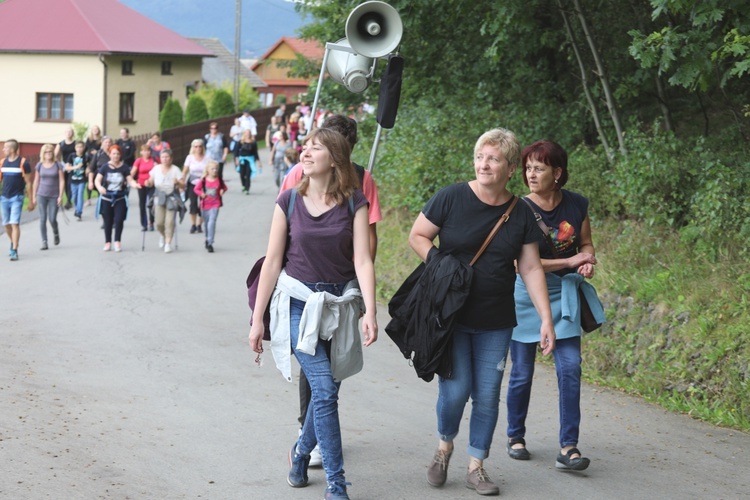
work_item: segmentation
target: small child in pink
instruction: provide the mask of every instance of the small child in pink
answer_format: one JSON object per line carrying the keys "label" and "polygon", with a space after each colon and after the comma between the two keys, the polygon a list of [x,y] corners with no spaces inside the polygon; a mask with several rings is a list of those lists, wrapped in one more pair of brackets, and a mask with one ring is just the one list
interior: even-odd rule
{"label": "small child in pink", "polygon": [[213,247],[216,223],[220,207],[223,205],[222,196],[227,190],[227,186],[219,177],[219,166],[217,162],[213,161],[209,161],[200,180],[196,184],[194,188],[195,194],[199,197],[206,237],[205,246],[209,253],[214,253]]}

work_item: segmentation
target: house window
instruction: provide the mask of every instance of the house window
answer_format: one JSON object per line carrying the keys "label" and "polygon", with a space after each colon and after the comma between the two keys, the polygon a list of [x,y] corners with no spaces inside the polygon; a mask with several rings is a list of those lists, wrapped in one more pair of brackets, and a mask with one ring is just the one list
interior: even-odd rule
{"label": "house window", "polygon": [[172,65],[171,61],[162,61],[161,66],[161,74],[164,75],[172,75]]}
{"label": "house window", "polygon": [[37,93],[37,102],[36,121],[56,121],[69,122],[73,120],[73,115],[74,103],[73,94],[49,93]]}
{"label": "house window", "polygon": [[120,123],[134,123],[134,93],[120,93],[120,104],[119,119]]}
{"label": "house window", "polygon": [[160,113],[163,109],[168,99],[172,98],[172,91],[160,91],[159,94],[159,111]]}
{"label": "house window", "polygon": [[131,60],[123,60],[122,63],[122,75],[133,75],[133,61]]}

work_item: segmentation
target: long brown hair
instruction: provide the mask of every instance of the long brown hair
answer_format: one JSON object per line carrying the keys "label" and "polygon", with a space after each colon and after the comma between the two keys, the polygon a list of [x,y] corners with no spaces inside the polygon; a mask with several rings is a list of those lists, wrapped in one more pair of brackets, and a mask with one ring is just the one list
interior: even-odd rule
{"label": "long brown hair", "polygon": [[[321,128],[314,131],[306,137],[305,144],[311,144],[315,139],[327,148],[331,157],[334,166],[333,174],[326,191],[326,202],[334,201],[337,205],[341,205],[352,196],[354,191],[359,185],[357,175],[351,160],[351,146],[344,136],[332,130]],[[309,186],[309,178],[305,175],[297,187],[299,193],[304,196]]]}

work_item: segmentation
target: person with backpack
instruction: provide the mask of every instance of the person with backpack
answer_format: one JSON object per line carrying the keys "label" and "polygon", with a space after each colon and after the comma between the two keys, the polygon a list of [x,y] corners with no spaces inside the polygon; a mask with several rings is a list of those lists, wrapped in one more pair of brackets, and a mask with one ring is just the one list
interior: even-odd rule
{"label": "person with backpack", "polygon": [[84,191],[86,184],[86,172],[88,167],[87,158],[85,154],[85,145],[83,141],[76,141],[74,152],[69,155],[65,160],[65,168],[66,172],[69,176],[71,187],[72,201],[75,209],[74,214],[77,221],[82,221],[82,216]]}
{"label": "person with backpack", "polygon": [[239,160],[238,166],[244,194],[249,194],[252,180],[262,166],[258,152],[257,142],[249,130],[245,130],[237,148]]}
{"label": "person with backpack", "polygon": [[172,253],[172,240],[174,235],[176,214],[179,203],[176,198],[179,194],[176,191],[185,187],[179,167],[173,164],[173,154],[171,149],[163,148],[160,153],[161,163],[152,168],[149,173],[144,185],[148,188],[154,190],[154,200],[155,224],[160,235],[159,248],[163,248],[165,253]]}
{"label": "person with backpack", "polygon": [[[93,125],[90,130],[85,142],[85,150],[87,157],[87,163],[90,169],[94,163],[96,154],[102,149],[103,135],[101,129],[98,125]],[[91,199],[94,192],[93,178],[97,170],[93,170],[89,176],[89,182],[87,186],[87,197],[86,206],[91,206]],[[104,152],[106,153],[106,148]]]}
{"label": "person with backpack", "polygon": [[35,207],[31,194],[32,174],[31,165],[25,157],[18,156],[19,144],[15,139],[8,139],[3,146],[3,157],[0,161],[0,180],[2,184],[2,190],[0,194],[0,210],[2,214],[2,221],[6,234],[11,242],[9,255],[11,261],[18,261],[18,249],[20,238],[20,221],[25,195],[28,191],[30,201],[28,207],[29,212],[33,211]]}
{"label": "person with backpack", "polygon": [[[368,201],[368,218],[370,234],[369,239],[371,257],[374,263],[376,257],[378,240],[376,226],[377,222],[382,221],[382,214],[380,209],[377,185],[369,172],[361,166],[353,162],[354,167],[357,174],[359,185]],[[358,141],[357,121],[342,114],[332,115],[323,123],[323,127],[337,132],[344,136],[352,149]],[[311,390],[303,371],[300,369],[299,382],[300,412],[298,420],[302,428],[305,421],[311,396]],[[299,184],[303,176],[303,164],[297,163],[287,174],[281,186],[281,193]],[[317,467],[321,465],[322,461],[319,451],[316,447],[311,454],[310,466]]]}
{"label": "person with backpack", "polygon": [[195,185],[194,190],[200,201],[200,205],[203,216],[206,238],[205,243],[205,247],[210,254],[214,252],[213,244],[214,242],[216,223],[220,207],[223,206],[223,195],[227,190],[227,186],[221,178],[219,174],[220,171],[218,163],[214,161],[209,161],[199,182]]}
{"label": "person with backpack", "polygon": [[[261,269],[249,339],[250,346],[258,355],[263,351],[264,315],[267,305],[271,303],[272,350],[278,369],[291,382],[290,348],[303,370],[312,388],[312,398],[301,434],[289,452],[290,471],[286,481],[293,487],[307,487],[310,454],[317,444],[320,448],[327,481],[325,499],[348,499],[345,477],[338,406],[340,379],[359,370],[334,374],[334,368],[362,354],[357,323],[363,305],[362,329],[365,347],[374,344],[378,335],[375,295],[375,275],[369,244],[367,200],[358,186],[357,176],[350,159],[351,148],[344,136],[332,130],[320,129],[309,135],[300,161],[305,175],[297,188],[285,191],[278,198],[272,221],[267,254]],[[350,340],[349,349],[342,352],[334,346],[343,338]],[[324,324],[329,324],[336,335],[325,334]],[[329,344],[337,362],[332,363],[327,352]],[[306,323],[301,325],[304,314]]]}
{"label": "person with backpack", "polygon": [[[74,131],[72,127],[68,126],[65,131],[65,138],[58,143],[55,147],[54,155],[56,160],[65,163],[68,157],[75,152],[76,141],[74,137]],[[70,209],[73,205],[73,194],[71,190],[70,171],[65,171],[65,192],[67,199],[67,201],[64,206],[65,209]]]}
{"label": "person with backpack", "polygon": [[219,169],[219,178],[223,180],[223,170],[225,161],[229,151],[229,147],[228,142],[224,134],[218,131],[218,122],[211,122],[209,127],[210,129],[209,133],[205,134],[204,139],[206,154],[210,160],[217,162]]}
{"label": "person with backpack", "polygon": [[53,231],[54,244],[58,246],[60,242],[59,227],[57,221],[57,214],[62,202],[65,185],[64,164],[55,160],[55,147],[51,144],[44,144],[40,151],[41,161],[35,166],[36,173],[31,194],[32,203],[39,206],[40,228],[42,243],[41,250],[48,250],[47,231],[47,223],[48,219]]}
{"label": "person with backpack", "polygon": [[270,154],[270,160],[273,166],[274,176],[275,182],[277,187],[280,188],[282,184],[287,169],[284,163],[284,155],[287,148],[291,147],[291,143],[289,142],[289,138],[286,132],[282,132],[278,141],[273,144]]}

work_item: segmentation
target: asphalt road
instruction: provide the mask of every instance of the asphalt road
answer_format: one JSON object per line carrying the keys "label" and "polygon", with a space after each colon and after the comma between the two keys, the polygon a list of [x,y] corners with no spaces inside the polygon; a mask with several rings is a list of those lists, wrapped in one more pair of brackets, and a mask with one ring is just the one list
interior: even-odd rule
{"label": "asphalt road", "polygon": [[[230,189],[219,217],[214,255],[205,252],[201,235],[189,235],[187,222],[179,227],[178,250],[170,255],[157,250],[157,233],[146,233],[146,251],[142,251],[136,208],[126,223],[122,253],[102,253],[103,236],[89,206],[82,222],[61,223],[62,244],[42,253],[37,222],[23,224],[19,261],[0,260],[0,499],[321,499],[326,484],[322,470],[311,469],[309,487],[295,490],[286,484],[287,452],[297,437],[298,387],[283,380],[268,352],[260,369],[246,343],[249,316],[244,279],[255,260],[264,253],[276,193],[268,169],[256,179],[249,197],[241,194],[236,173],[227,172]],[[669,413],[634,397],[588,385],[583,386],[581,448],[593,463],[583,474],[555,471],[557,431],[556,381],[550,368],[539,368],[536,377],[526,439],[533,459],[524,463],[508,459],[504,449],[505,412],[503,399],[495,444],[485,468],[507,498],[615,499],[636,498],[750,498],[750,436]],[[445,488],[428,487],[424,475],[436,444],[434,408],[438,385],[420,381],[382,330],[387,322],[385,305],[380,307],[381,340],[366,350],[365,371],[342,384],[340,408],[349,493],[353,499],[456,499],[477,497],[463,485],[468,421],[460,432]],[[0,236],[0,247],[8,247],[7,237]]]}

